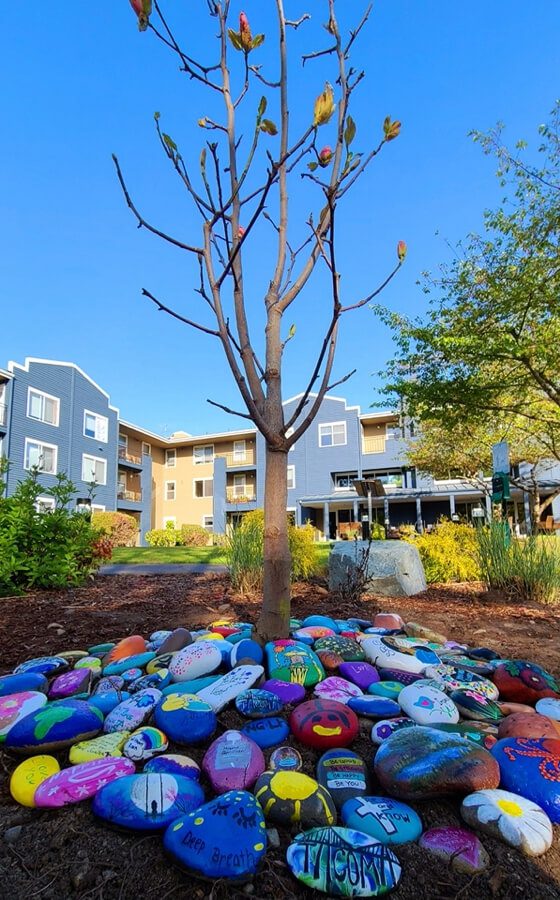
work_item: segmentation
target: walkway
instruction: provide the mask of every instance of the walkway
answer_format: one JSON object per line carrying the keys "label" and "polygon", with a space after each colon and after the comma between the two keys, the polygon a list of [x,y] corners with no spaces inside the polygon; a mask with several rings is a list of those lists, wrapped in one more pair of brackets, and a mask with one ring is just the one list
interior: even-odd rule
{"label": "walkway", "polygon": [[224,574],[228,572],[228,568],[224,565],[208,564],[202,563],[194,564],[183,563],[179,564],[114,564],[102,566],[97,574],[104,575],[179,575],[209,573]]}

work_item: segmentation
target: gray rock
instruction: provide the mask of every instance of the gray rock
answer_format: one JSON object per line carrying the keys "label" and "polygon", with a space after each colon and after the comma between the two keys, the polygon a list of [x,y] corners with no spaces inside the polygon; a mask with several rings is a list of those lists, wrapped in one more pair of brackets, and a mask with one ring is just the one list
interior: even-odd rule
{"label": "gray rock", "polygon": [[18,825],[8,828],[4,833],[4,839],[8,844],[12,844],[16,842],[19,838],[22,832],[22,826]]}
{"label": "gray rock", "polygon": [[329,589],[334,591],[348,585],[348,580],[359,576],[358,570],[364,560],[364,592],[375,593],[384,596],[409,596],[424,591],[427,587],[424,570],[417,547],[403,541],[373,541],[370,547],[368,560],[364,558],[368,551],[368,541],[343,541],[335,544],[331,552],[329,562]]}

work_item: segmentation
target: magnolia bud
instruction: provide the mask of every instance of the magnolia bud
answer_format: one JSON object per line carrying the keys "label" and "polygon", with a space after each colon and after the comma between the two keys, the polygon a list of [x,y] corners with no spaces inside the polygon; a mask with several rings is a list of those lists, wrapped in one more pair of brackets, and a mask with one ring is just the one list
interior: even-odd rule
{"label": "magnolia bud", "polygon": [[323,92],[316,98],[314,109],[314,116],[313,125],[316,127],[327,124],[335,110],[334,95],[332,86],[327,81]]}
{"label": "magnolia bud", "polygon": [[240,30],[239,33],[241,43],[245,50],[250,50],[252,45],[252,35],[248,19],[245,13],[241,11],[239,19]]}
{"label": "magnolia bud", "polygon": [[238,239],[240,239],[244,236],[245,232],[246,229],[242,226],[240,225],[238,228],[237,235]]}
{"label": "magnolia bud", "polygon": [[332,160],[333,154],[331,147],[325,146],[319,153],[319,165],[322,167],[326,167],[330,162]]}
{"label": "magnolia bud", "polygon": [[399,136],[401,128],[401,122],[397,120],[391,121],[390,116],[387,116],[384,121],[383,126],[384,133],[386,142],[393,140]]}
{"label": "magnolia bud", "polygon": [[407,245],[405,241],[399,240],[397,246],[397,253],[399,262],[402,262],[405,258],[407,254]]}
{"label": "magnolia bud", "polygon": [[138,26],[140,31],[144,31],[147,29],[149,22],[149,17],[152,11],[152,0],[130,0],[130,3],[134,11],[138,17]]}

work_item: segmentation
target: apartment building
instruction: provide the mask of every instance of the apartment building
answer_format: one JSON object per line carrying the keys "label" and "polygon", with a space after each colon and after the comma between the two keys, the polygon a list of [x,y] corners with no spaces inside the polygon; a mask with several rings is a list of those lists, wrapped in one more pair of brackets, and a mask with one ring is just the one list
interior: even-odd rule
{"label": "apartment building", "polygon": [[[167,522],[201,525],[210,532],[222,534],[235,525],[246,511],[263,506],[265,449],[263,437],[252,428],[202,435],[177,432],[166,438],[122,419],[106,392],[74,363],[28,358],[23,364],[11,363],[0,371],[0,455],[9,458],[6,493],[10,494],[33,466],[40,467],[39,482],[50,488],[58,472],[66,472],[77,487],[76,502],[90,501],[93,509],[124,511],[137,519],[140,544],[150,528],[164,528]],[[364,413],[341,397],[326,396],[313,423],[288,454],[288,510],[297,524],[312,523],[318,538],[334,539],[365,519],[371,503],[373,519],[392,528],[408,522],[421,530],[434,524],[442,515],[467,520],[490,513],[489,494],[462,479],[438,481],[407,466],[406,449],[411,427],[392,412]],[[509,512],[520,532],[530,518],[527,495],[514,490]],[[376,479],[384,485],[384,495],[367,500],[356,492],[355,481]],[[552,465],[541,475],[542,495],[554,493],[560,484],[560,466]],[[298,422],[305,412],[299,396],[285,400],[285,421]],[[47,494],[41,500],[42,509],[53,505]],[[556,499],[553,512],[560,515],[560,502]]]}

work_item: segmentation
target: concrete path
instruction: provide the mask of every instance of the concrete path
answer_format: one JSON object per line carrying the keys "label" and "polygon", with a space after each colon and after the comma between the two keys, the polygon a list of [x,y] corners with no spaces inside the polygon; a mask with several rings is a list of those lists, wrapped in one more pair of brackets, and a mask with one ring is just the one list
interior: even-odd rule
{"label": "concrete path", "polygon": [[97,574],[104,575],[178,575],[205,573],[211,573],[222,574],[227,573],[228,569],[225,565],[207,564],[202,563],[196,564],[191,564],[184,563],[180,564],[115,564],[102,566]]}

